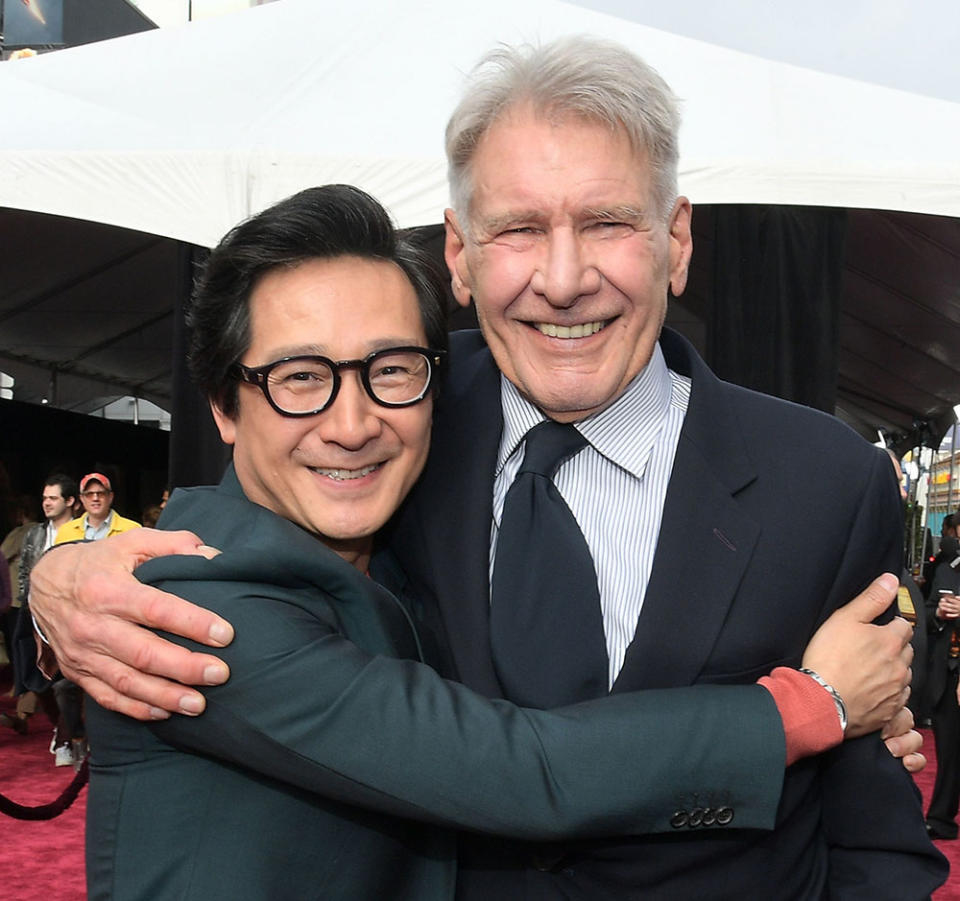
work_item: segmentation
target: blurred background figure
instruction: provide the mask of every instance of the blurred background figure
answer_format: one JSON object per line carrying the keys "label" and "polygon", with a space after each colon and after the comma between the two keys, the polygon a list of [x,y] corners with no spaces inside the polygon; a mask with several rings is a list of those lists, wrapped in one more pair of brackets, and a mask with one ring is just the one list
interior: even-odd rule
{"label": "blurred background figure", "polygon": [[26,535],[35,523],[34,514],[36,505],[28,495],[14,495],[8,505],[8,519],[13,525],[0,544],[3,560],[0,565],[5,572],[4,587],[0,596],[0,630],[3,636],[3,646],[0,650],[11,663],[13,660],[13,638],[17,620],[19,616],[20,601],[17,589],[21,555]]}
{"label": "blurred background figure", "polygon": [[929,690],[938,767],[934,789],[926,819],[928,833],[935,839],[953,840],[957,838],[958,830],[956,819],[960,797],[960,700],[958,696],[958,673],[960,669],[960,556],[957,537],[945,536],[941,542],[940,557],[927,602],[928,626],[931,639],[931,664],[929,678]]}
{"label": "blurred background figure", "polygon": [[43,522],[30,525],[24,536],[14,586],[19,608],[16,619],[9,634],[13,639],[10,653],[14,676],[13,691],[18,697],[15,716],[8,724],[21,734],[28,732],[27,722],[39,707],[43,709],[53,725],[57,724],[59,713],[54,694],[47,686],[36,686],[37,691],[29,690],[24,683],[25,674],[31,669],[30,663],[35,652],[32,633],[29,627],[29,596],[30,574],[37,561],[54,543],[58,529],[72,518],[78,493],[76,480],[62,473],[55,473],[48,477],[43,486],[41,502],[44,517]]}

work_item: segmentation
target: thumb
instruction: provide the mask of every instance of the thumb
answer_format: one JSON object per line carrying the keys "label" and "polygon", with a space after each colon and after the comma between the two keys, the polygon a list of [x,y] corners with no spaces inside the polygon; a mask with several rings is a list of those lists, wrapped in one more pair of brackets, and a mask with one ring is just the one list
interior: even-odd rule
{"label": "thumb", "polygon": [[895,597],[899,586],[899,579],[891,573],[884,573],[877,578],[859,595],[846,605],[843,609],[847,615],[862,623],[871,623],[889,608]]}

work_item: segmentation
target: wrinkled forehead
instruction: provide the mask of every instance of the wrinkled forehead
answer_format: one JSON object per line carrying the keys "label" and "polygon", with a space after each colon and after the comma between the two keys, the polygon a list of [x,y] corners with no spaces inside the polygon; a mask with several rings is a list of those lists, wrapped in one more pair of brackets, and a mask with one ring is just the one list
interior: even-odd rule
{"label": "wrinkled forehead", "polygon": [[517,125],[528,122],[536,126],[546,124],[553,128],[575,127],[582,128],[594,128],[607,133],[610,137],[624,139],[641,165],[646,165],[649,159],[648,146],[644,136],[627,127],[621,119],[608,117],[600,112],[587,111],[568,107],[556,102],[548,104],[539,103],[530,98],[522,98],[504,107],[490,122],[488,126],[478,138],[474,150],[473,155],[489,133],[501,124]]}

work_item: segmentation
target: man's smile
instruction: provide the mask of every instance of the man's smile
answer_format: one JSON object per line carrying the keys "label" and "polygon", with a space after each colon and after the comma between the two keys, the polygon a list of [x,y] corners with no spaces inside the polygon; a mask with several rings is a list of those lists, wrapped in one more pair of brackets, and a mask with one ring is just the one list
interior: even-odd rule
{"label": "man's smile", "polygon": [[607,319],[583,323],[571,326],[565,326],[552,323],[538,322],[532,323],[533,327],[548,337],[566,339],[590,337],[605,328],[613,319]]}
{"label": "man's smile", "polygon": [[357,469],[335,468],[309,467],[313,472],[327,477],[336,481],[345,481],[363,478],[381,467],[383,463],[377,463]]}

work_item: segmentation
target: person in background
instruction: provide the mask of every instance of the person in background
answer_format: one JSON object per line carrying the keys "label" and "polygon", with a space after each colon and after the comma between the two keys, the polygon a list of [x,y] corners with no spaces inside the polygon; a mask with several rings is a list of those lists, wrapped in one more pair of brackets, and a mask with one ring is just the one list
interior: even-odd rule
{"label": "person in background", "polygon": [[957,814],[960,801],[960,687],[960,549],[957,538],[946,534],[941,543],[942,559],[936,570],[926,608],[931,643],[928,697],[930,701],[938,767],[933,792],[926,816],[927,829],[932,838],[943,840],[955,840],[958,835]]}
{"label": "person in background", "polygon": [[[54,543],[58,529],[72,518],[72,512],[78,493],[76,480],[62,473],[55,473],[48,477],[43,486],[41,504],[45,521],[33,525],[26,534],[21,552],[15,591],[20,603],[20,619],[29,619],[29,596],[30,574],[37,561]],[[28,730],[28,720],[40,705],[54,726],[58,723],[59,715],[54,693],[45,686],[38,686],[39,691],[28,690],[23,682],[35,654],[32,637],[25,635],[25,623],[18,622],[11,635],[19,636],[14,645],[12,654],[14,670],[14,691],[18,698],[15,719],[10,724],[17,732],[24,733]]]}
{"label": "person in background", "polygon": [[13,663],[13,646],[16,627],[20,613],[21,602],[17,590],[23,547],[27,535],[35,524],[33,513],[36,506],[32,498],[27,495],[16,495],[11,504],[10,514],[14,525],[0,543],[0,552],[2,556],[0,566],[7,570],[7,580],[9,593],[0,604],[0,628],[8,660]]}
{"label": "person in background", "polygon": [[[905,564],[901,570],[897,604],[900,615],[914,626],[911,642],[914,652],[910,698],[908,704],[917,720],[926,713],[926,688],[929,657],[927,634],[926,610],[922,593]],[[903,474],[899,458],[889,447],[887,451],[892,464],[902,500],[906,501],[908,496],[903,481]]]}
{"label": "person in background", "polygon": [[64,524],[57,533],[56,544],[79,540],[97,540],[113,535],[119,534],[140,527],[139,523],[121,516],[112,509],[114,494],[109,478],[103,474],[94,472],[86,475],[81,479],[79,496],[85,511],[83,515]]}
{"label": "person in background", "polygon": [[154,528],[156,525],[163,511],[163,507],[159,505],[152,505],[145,508],[142,515],[142,525],[146,528]]}
{"label": "person in background", "polygon": [[[945,559],[953,560],[952,548],[953,544],[947,539],[958,539],[958,532],[956,522],[960,517],[960,513],[946,515],[941,524],[941,536],[937,554],[932,559],[925,562],[923,569],[923,582],[921,590],[925,599],[929,600],[931,596],[931,590],[939,567]],[[944,542],[948,542],[945,548]]]}
{"label": "person in background", "polygon": [[[95,472],[85,475],[80,481],[79,496],[85,511],[83,515],[64,524],[57,531],[55,545],[79,540],[96,541],[142,527],[139,523],[121,516],[113,508],[114,494],[110,479],[101,473]],[[84,699],[82,687],[68,678],[60,677],[52,685],[59,712],[59,717],[51,749],[57,766],[79,766],[87,752],[83,710]]]}

